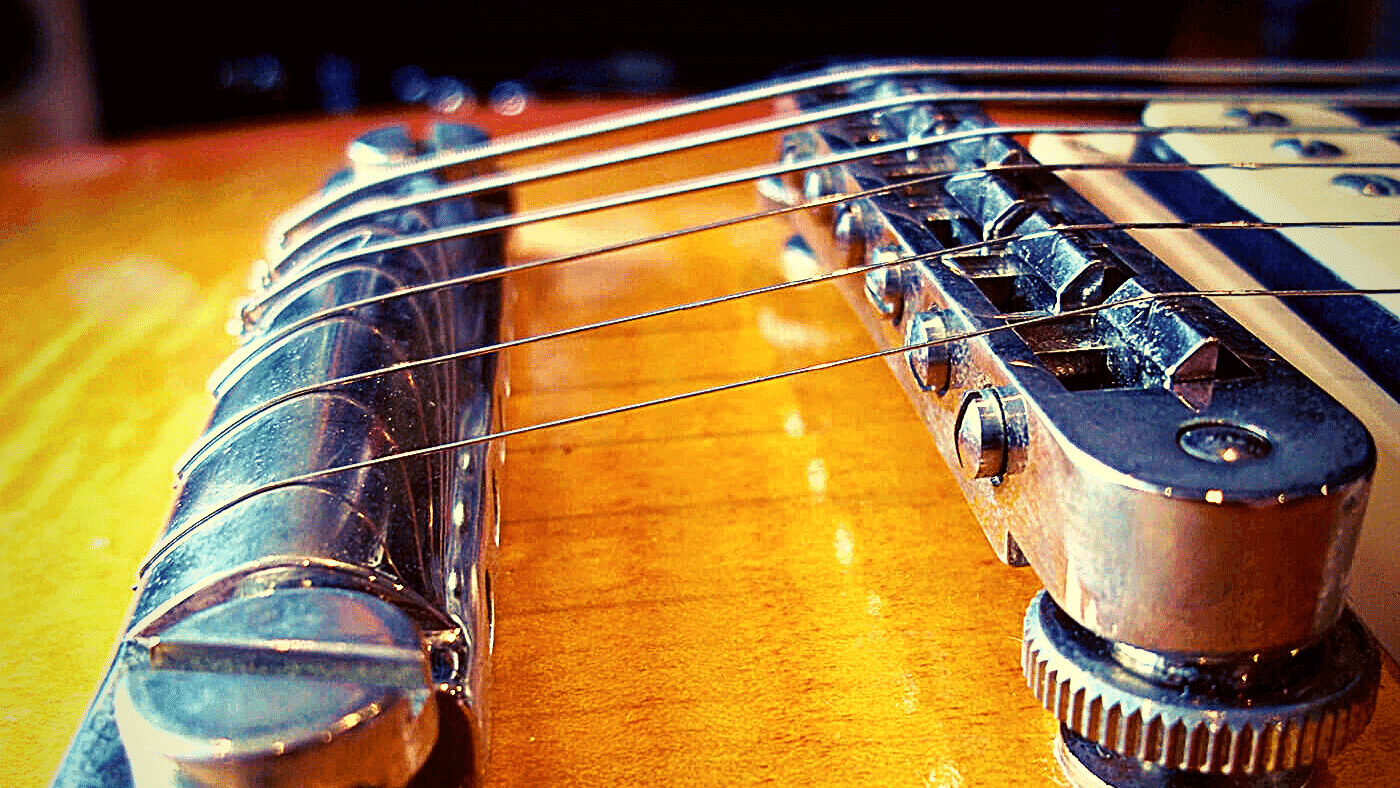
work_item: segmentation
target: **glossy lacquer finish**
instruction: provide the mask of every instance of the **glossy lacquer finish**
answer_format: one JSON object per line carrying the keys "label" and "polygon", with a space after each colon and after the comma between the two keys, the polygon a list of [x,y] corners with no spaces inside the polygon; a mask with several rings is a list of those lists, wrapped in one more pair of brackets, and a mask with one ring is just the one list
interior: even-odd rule
{"label": "glossy lacquer finish", "polygon": [[[735,785],[1043,786],[1063,784],[1050,748],[1057,728],[1025,687],[1019,665],[1022,614],[1038,584],[1033,574],[998,563],[919,421],[882,363],[876,361],[509,440],[496,597],[490,785]],[[138,564],[163,525],[170,501],[170,466],[202,428],[211,406],[203,382],[232,346],[222,328],[269,222],[341,164],[345,139],[386,119],[365,118],[168,140],[12,161],[0,168],[0,258],[6,286],[0,292],[0,488],[5,500],[0,542],[8,561],[0,686],[0,762],[5,784],[26,787],[47,783],[108,658]],[[864,331],[834,290],[808,288],[525,348],[511,353],[507,424],[517,426],[870,350]],[[775,219],[513,278],[516,336],[770,283],[804,273],[779,254],[788,231]],[[516,260],[534,259],[751,210],[754,192],[739,188],[523,229],[512,240]],[[690,163],[650,162],[523,189],[518,204],[525,208],[566,200],[592,182],[612,189],[773,159],[774,139],[712,147]],[[1400,687],[1388,662],[1372,726],[1320,774],[1317,785],[1368,786],[1400,783],[1392,752],[1400,735]],[[601,110],[589,106],[536,110],[514,118],[466,118],[498,133]]]}

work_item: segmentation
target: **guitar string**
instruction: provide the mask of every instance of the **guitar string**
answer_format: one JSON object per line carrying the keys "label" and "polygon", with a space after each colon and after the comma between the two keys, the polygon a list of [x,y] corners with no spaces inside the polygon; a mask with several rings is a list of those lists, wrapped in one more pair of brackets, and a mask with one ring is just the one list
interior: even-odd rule
{"label": "guitar string", "polygon": [[[587,206],[586,211],[600,210],[725,186],[744,181],[844,163],[995,134],[1068,134],[1111,133],[1161,136],[1176,133],[1239,135],[1262,133],[1256,127],[1215,125],[1162,127],[1097,124],[1090,126],[993,126],[961,130],[856,149],[815,158],[722,173],[686,181],[668,182],[681,190],[654,187],[572,202],[566,207]],[[635,155],[626,159],[613,158],[613,151],[582,158],[593,160],[585,168],[569,169],[577,159],[531,168],[469,178],[419,193],[391,198],[381,198],[329,218],[323,225],[311,229],[280,256],[267,261],[269,272],[275,276],[301,253],[336,231],[378,215],[415,206],[430,205],[553,177],[643,158]],[[1373,136],[1400,133],[1400,126],[1301,126],[1288,128],[1291,135],[1360,135]],[[557,208],[511,214],[509,220],[477,222],[466,226],[480,228],[469,235],[573,215],[574,212],[559,213]],[[696,146],[682,146],[668,151],[664,143],[648,156],[679,152]]]}
{"label": "guitar string", "polygon": [[[1173,172],[1230,169],[1261,171],[1280,169],[1332,169],[1336,163],[1308,162],[1229,162],[1207,163],[1168,162],[1067,163],[1047,164],[1031,162],[994,164],[967,170],[944,170],[882,186],[824,197],[797,204],[726,218],[566,254],[400,288],[324,309],[257,337],[259,344],[273,342],[319,320],[397,299],[499,278],[539,268],[561,265],[702,232],[895,192],[940,181],[979,177],[983,175],[1022,172],[1104,171],[1109,172]],[[260,319],[254,314],[287,292],[280,288],[269,293],[259,302],[246,304],[240,314],[246,329],[251,327]],[[1400,169],[1400,162],[1366,162],[1347,165],[1362,169]],[[325,263],[318,261],[313,271],[323,271],[348,260],[328,256]],[[412,246],[437,242],[420,240],[414,235]],[[360,249],[351,258],[376,253]],[[297,275],[304,278],[309,271]]]}
{"label": "guitar string", "polygon": [[[815,109],[720,127],[553,161],[546,164],[478,175],[455,182],[453,193],[444,197],[435,191],[397,197],[394,203],[369,211],[374,212],[503,189],[518,185],[580,173],[593,169],[635,162],[654,157],[834,119],[922,102],[986,101],[1103,101],[1101,93],[1040,91],[960,92],[944,89],[937,91],[919,91],[862,102]],[[413,175],[440,171],[485,157],[485,153],[474,150],[465,154],[445,153],[392,174],[387,180],[398,180]],[[1219,94],[1152,92],[1143,91],[1115,96],[1115,100],[1135,103],[1152,99],[1184,101],[1219,101]],[[383,178],[371,178],[366,184],[348,184],[343,191],[326,197],[332,202],[343,202],[387,181]],[[337,217],[339,224],[369,215],[362,205],[359,211]],[[287,258],[305,244],[304,240],[282,254]],[[298,229],[310,220],[304,219],[297,223]],[[1297,101],[1301,98],[1294,93],[1289,99]]]}
{"label": "guitar string", "polygon": [[[912,62],[871,64],[800,75],[639,110],[618,112],[550,129],[514,134],[475,149],[436,156],[432,161],[398,166],[357,186],[353,191],[321,197],[288,213],[277,231],[285,246],[289,234],[311,218],[385,183],[438,169],[535,149],[693,115],[863,79],[902,76],[1047,76],[1104,79],[1141,79],[1163,84],[1206,81],[1245,82],[1357,82],[1394,79],[1393,66],[1384,63],[1352,64],[1203,62],[1198,64],[1163,64],[1158,66],[1110,61],[1083,62],[1031,61],[1008,67],[985,61],[955,62],[942,63]],[[1246,100],[1263,92],[1238,91],[1224,98],[1235,101]],[[1358,99],[1375,99],[1375,93],[1362,93]]]}
{"label": "guitar string", "polygon": [[[688,398],[781,378],[807,371],[814,371],[866,359],[863,357],[853,357],[813,366],[811,369],[799,369],[717,387],[695,391],[656,400],[630,404],[607,410],[515,429],[476,438],[415,450],[400,452],[360,463],[321,470],[271,483],[266,489],[273,489],[337,473],[347,472],[378,463],[410,459],[425,453],[444,452],[493,439],[577,422]],[[1288,223],[1251,225],[1237,222],[1221,223],[1174,223],[1145,223],[1140,229],[1193,229],[1217,227],[1221,229],[1277,229],[1281,227],[1322,226],[1351,226],[1347,224],[1321,223]],[[1121,229],[1137,227],[1126,223],[1108,223],[1099,225],[1062,227],[1052,230],[1047,234],[1057,234],[1066,230],[1103,229]],[[247,498],[241,497],[235,500],[226,501],[214,510],[181,529],[181,534],[185,534],[209,518]],[[1381,293],[1390,291],[1347,291],[1303,291],[1318,295],[1355,295],[1361,292]],[[871,358],[898,352],[906,352],[924,345],[910,345],[867,356]],[[960,253],[960,249],[944,249],[928,256],[946,257]],[[1049,315],[1042,319],[1062,319],[1074,315],[1078,310],[1073,310],[1055,315]],[[1161,298],[1184,297],[1186,292],[1175,294],[1154,294],[1143,298]],[[683,305],[665,310],[661,313],[695,308],[704,304]],[[1018,241],[1018,237],[987,241],[982,246],[994,245],[998,242]],[[926,344],[930,346],[960,339],[957,335]],[[869,269],[864,266],[845,271],[843,275],[851,275]],[[1017,133],[1004,128],[994,128],[980,132],[993,131],[1002,134]],[[888,264],[895,265],[912,262],[913,258],[906,260],[893,260]],[[821,166],[821,162],[804,162],[804,169],[816,166]],[[142,571],[159,557],[153,554],[149,561],[143,563]],[[1393,222],[1379,223],[1363,223],[1373,226],[1390,226]],[[720,298],[725,301],[744,296],[736,294]],[[260,488],[246,492],[247,497],[259,494]],[[500,350],[496,349],[478,349],[478,354]],[[1025,325],[1042,321],[1033,319],[1019,323]],[[862,150],[863,155],[880,155],[869,150]],[[543,336],[526,339],[539,342],[547,336]],[[1208,295],[1209,291],[1191,291],[1198,295]],[[1111,305],[1118,306],[1125,305],[1137,298]],[[172,534],[173,541],[184,537],[179,534]],[[1246,291],[1228,291],[1236,295],[1243,295]],[[643,316],[632,316],[623,320],[642,319]],[[1261,295],[1271,294],[1271,291],[1254,291]],[[163,553],[168,547],[158,546],[159,553]],[[1152,133],[1165,133],[1160,129],[1151,129]],[[795,287],[802,282],[784,283]],[[428,360],[417,363],[441,363]],[[841,200],[850,199],[847,195],[841,195]],[[895,185],[907,188],[909,183]],[[571,333],[586,329],[575,328]],[[1106,308],[1110,305],[1104,304],[1097,308]],[[1378,133],[1373,128],[1368,133]],[[377,374],[388,374],[382,370]],[[1101,127],[1094,131],[1104,131]],[[1223,295],[1226,291],[1216,291]],[[1088,312],[1094,311],[1091,307]]]}
{"label": "guitar string", "polygon": [[[975,170],[947,171],[899,183],[734,217],[576,253],[489,270],[400,289],[321,310],[262,336],[249,345],[243,360],[310,325],[330,317],[401,298],[503,277],[535,268],[579,261],[604,253],[672,239],[683,236],[901,190],[929,183],[1002,172],[1067,171],[1196,171],[1223,168],[1266,169],[1324,165],[1290,162],[1272,166],[1248,163],[1079,163],[1051,164],[1029,163],[990,165]],[[810,277],[575,326],[482,347],[404,361],[290,390],[239,412],[222,421],[218,429],[204,433],[176,462],[176,478],[183,478],[184,472],[208,447],[245,422],[274,407],[301,396],[432,365],[457,361],[531,344],[694,309],[938,257],[951,257],[1021,240],[1034,240],[1035,233],[985,241],[959,248],[842,269]],[[1196,223],[1167,227],[1162,223],[1122,223],[1066,225],[1052,229],[1049,233],[1117,229],[1296,229],[1306,227],[1356,227],[1395,226],[1398,222],[1358,223]]]}
{"label": "guitar string", "polygon": [[[339,225],[377,212],[502,189],[521,184],[571,175],[593,169],[635,162],[648,158],[847,116],[913,104],[938,102],[1023,103],[1143,103],[1149,101],[1198,102],[1242,101],[1240,94],[1164,91],[1146,91],[946,90],[916,92],[853,104],[807,110],[794,115],[773,117],[667,138],[554,161],[547,164],[475,176],[453,183],[454,187],[394,198],[380,198],[382,209],[364,205],[334,218]],[[1249,100],[1339,104],[1395,103],[1400,94],[1298,93],[1260,93],[1252,94]],[[446,154],[395,174],[392,179],[402,179],[411,174],[434,172],[461,165],[463,156]],[[373,180],[363,185],[350,183],[347,191],[327,196],[340,203],[351,197],[365,195],[365,190],[385,183]],[[286,242],[278,263],[309,243],[304,237],[288,249]],[[486,154],[472,150],[470,161],[482,159]],[[294,229],[302,228],[312,217],[300,219]]]}
{"label": "guitar string", "polygon": [[[443,452],[452,451],[452,449],[445,446],[434,446],[437,451]],[[855,361],[861,361],[854,357],[853,360],[840,361],[834,365],[855,363]],[[343,470],[326,469],[323,473],[336,472],[343,472]],[[644,403],[640,403],[630,409],[637,409],[637,407],[644,407],[648,405]],[[701,394],[707,392],[698,392],[689,394],[689,396],[700,396]],[[292,480],[284,480],[284,483],[289,484],[293,484],[296,482]],[[600,413],[590,417],[598,417],[605,416],[606,413]],[[142,564],[141,571],[146,571],[146,564]],[[797,371],[788,372],[788,375],[799,374]],[[757,384],[757,382],[762,382],[764,381],[755,381],[749,382],[749,385]],[[717,391],[728,391],[728,389],[717,389]],[[259,494],[255,492],[248,495],[250,498],[254,494]],[[944,341],[947,342],[952,342],[952,338]],[[657,404],[661,404],[663,400],[658,400]],[[483,439],[494,439],[487,437],[483,437]],[[577,420],[584,420],[584,418],[577,418]],[[776,376],[770,379],[778,379]],[[229,504],[233,506],[238,504]],[[546,428],[544,427],[535,427],[538,428]],[[906,349],[898,349],[901,350],[908,350]],[[787,375],[783,376],[787,378]]]}
{"label": "guitar string", "polygon": [[[263,484],[227,499],[168,534],[152,550],[139,568],[139,577],[174,546],[218,514],[263,493],[377,465],[448,452],[487,442],[722,392],[891,355],[980,337],[1001,331],[1029,327],[1139,303],[1195,297],[1216,298],[1260,296],[1287,297],[1350,297],[1400,294],[1400,287],[1328,290],[1200,290],[1154,293],[1028,318],[1021,315],[998,314],[990,318],[1016,321],[975,331],[960,332],[921,343],[915,343],[643,401],[392,454],[310,472]],[[1382,222],[1255,222],[1110,222],[1062,226],[1050,230],[1009,236],[897,259],[882,265],[901,265],[923,260],[958,256],[994,246],[1075,231],[1134,229],[1151,230],[1263,230],[1302,227],[1338,227],[1395,226],[1399,221]],[[827,278],[853,274],[872,267],[855,267],[828,273]],[[800,280],[767,287],[764,292],[809,283]],[[498,350],[492,347],[476,349],[477,355]],[[733,294],[721,300],[733,300],[742,294]],[[548,335],[541,335],[531,341],[542,341]],[[679,308],[698,308],[691,304]]]}
{"label": "guitar string", "polygon": [[[1175,133],[1225,134],[1259,134],[1258,130],[1246,127],[1192,126],[1153,127],[1149,126],[1055,125],[1034,124],[1011,126],[992,126],[947,133],[919,139],[868,147],[795,162],[763,165],[592,198],[416,234],[410,237],[375,242],[350,251],[315,257],[283,272],[273,265],[267,273],[278,281],[365,256],[435,242],[471,237],[541,222],[649,202],[814,169],[828,167],[931,146],[995,135],[1054,134],[1102,134],[1158,136]],[[1342,127],[1293,127],[1290,134],[1378,135],[1400,133],[1400,126],[1364,127],[1346,126]],[[259,302],[251,303],[255,308],[277,294],[275,289],[263,293]],[[366,214],[372,216],[393,210],[389,202]],[[451,193],[456,186],[440,190],[440,194]],[[399,207],[408,207],[418,203],[406,203]]]}
{"label": "guitar string", "polygon": [[137,569],[140,578],[172,548],[208,521],[238,504],[268,492],[358,470],[450,452],[493,441],[672,403],[927,348],[974,339],[1003,331],[1020,329],[1093,314],[1104,310],[1146,303],[1195,298],[1273,297],[1278,298],[1400,296],[1398,287],[1324,290],[1259,290],[1247,289],[1178,291],[1148,294],[1032,317],[1008,314],[992,315],[993,319],[1016,320],[1002,325],[955,333],[926,341],[888,348],[660,397],[410,450],[403,451],[292,476],[261,485],[229,498],[187,522],[161,539]]}

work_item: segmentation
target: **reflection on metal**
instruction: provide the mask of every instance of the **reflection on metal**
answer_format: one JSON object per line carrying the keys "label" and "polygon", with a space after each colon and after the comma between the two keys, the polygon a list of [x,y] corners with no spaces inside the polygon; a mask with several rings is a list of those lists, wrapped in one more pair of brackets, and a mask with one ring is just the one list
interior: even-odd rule
{"label": "reflection on metal", "polygon": [[[926,344],[947,337],[950,333],[946,320],[950,315],[938,310],[921,312],[910,319],[906,331],[906,344],[916,349],[908,351],[907,357],[911,372],[922,389],[942,394],[948,390],[951,371],[951,349],[949,343],[930,345]],[[867,295],[871,291],[867,284]]]}
{"label": "reflection on metal", "polygon": [[438,738],[438,718],[433,696],[429,658],[417,626],[405,612],[373,596],[348,590],[309,587],[232,600],[192,615],[149,639],[149,665],[132,667],[117,688],[113,712],[137,785],[242,785],[299,787],[368,784],[401,787],[422,767]]}
{"label": "reflection on metal", "polygon": [[1007,472],[1008,442],[1009,432],[999,397],[994,389],[967,392],[964,397],[955,422],[954,431],[955,450],[960,468],[971,477],[998,479]]}
{"label": "reflection on metal", "polygon": [[[136,603],[114,660],[56,778],[55,785],[151,788],[209,786],[352,788],[366,784],[394,788],[428,775],[443,786],[479,777],[486,732],[483,697],[490,644],[489,574],[494,554],[498,444],[487,443],[246,495],[271,482],[353,462],[500,431],[498,366],[494,356],[479,356],[286,397],[288,392],[399,361],[494,344],[500,337],[500,282],[486,281],[305,321],[306,316],[374,294],[500,267],[504,249],[499,237],[446,242],[320,269],[306,277],[293,270],[263,285],[260,319],[239,329],[244,343],[237,362],[213,380],[217,401],[205,436],[183,464],[182,484],[160,548],[144,569]],[[354,180],[411,162],[422,152],[481,141],[479,131],[440,125],[421,143],[397,127],[371,132],[350,144]],[[353,228],[356,243],[496,216],[509,210],[500,199],[480,198],[380,215]],[[388,196],[436,186],[435,178],[397,182]]]}
{"label": "reflection on metal", "polygon": [[[1027,677],[1047,707],[1065,723],[1069,737],[1085,737],[1137,766],[1110,775],[1111,785],[1157,785],[1154,769],[1286,776],[1339,749],[1365,726],[1378,683],[1377,651],[1344,605],[1349,570],[1377,457],[1369,433],[1354,417],[1211,303],[1200,299],[1152,299],[1152,293],[1189,291],[1191,286],[1047,170],[988,171],[987,167],[1034,162],[1010,134],[985,134],[823,167],[824,193],[845,194],[906,182],[907,188],[852,199],[870,253],[908,261],[843,288],[883,348],[911,347],[905,358],[887,357],[950,464],[999,558],[1034,569],[1048,589],[1031,611],[1053,608],[1064,625],[1104,648],[1071,648],[1027,623]],[[974,103],[920,100],[939,83],[911,77],[870,81],[793,98],[798,109],[904,94],[909,105],[825,122],[788,135],[784,154],[816,160],[931,134],[953,136],[991,124]],[[1205,672],[1255,665],[1241,682],[1267,672],[1255,660],[1280,667],[1264,681],[1268,712],[1220,681],[1193,680],[1190,700],[1181,700],[1176,678],[1142,667],[1161,662]],[[804,243],[828,270],[848,266],[851,230],[810,212],[790,216]],[[980,334],[930,352],[914,346],[951,328]],[[1276,118],[1240,109],[1233,124],[1272,128]],[[1321,656],[1302,669],[1276,655],[1300,652]],[[1298,142],[1299,156],[1325,157],[1327,151]],[[1317,746],[1288,750],[1301,731]],[[1009,239],[968,254],[965,248],[994,238]],[[784,175],[787,191],[802,193],[803,181]],[[1106,657],[1114,645],[1137,661]],[[966,174],[930,181],[926,174],[949,171]]]}

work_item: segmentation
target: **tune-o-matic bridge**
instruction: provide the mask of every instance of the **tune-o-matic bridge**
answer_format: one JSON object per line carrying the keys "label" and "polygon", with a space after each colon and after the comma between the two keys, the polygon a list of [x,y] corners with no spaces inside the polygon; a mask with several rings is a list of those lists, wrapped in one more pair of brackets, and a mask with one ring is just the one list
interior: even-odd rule
{"label": "tune-o-matic bridge", "polygon": [[[1001,561],[1033,567],[1048,589],[1027,613],[1024,667],[1033,690],[1064,725],[1062,759],[1076,780],[1161,781],[1180,771],[1268,776],[1290,786],[1306,780],[1306,767],[1340,748],[1365,727],[1374,699],[1379,663],[1366,633],[1344,607],[1348,571],[1367,501],[1376,452],[1366,429],[1342,407],[1206,299],[1179,297],[1192,288],[967,103],[915,102],[790,133],[781,144],[784,160],[817,159],[896,141],[923,142],[917,147],[767,181],[762,192],[779,205],[906,184],[796,217],[795,247],[811,254],[824,269],[880,265],[844,288],[882,347],[911,349],[887,359],[936,439]],[[799,106],[937,90],[937,83],[889,80],[798,97]]]}

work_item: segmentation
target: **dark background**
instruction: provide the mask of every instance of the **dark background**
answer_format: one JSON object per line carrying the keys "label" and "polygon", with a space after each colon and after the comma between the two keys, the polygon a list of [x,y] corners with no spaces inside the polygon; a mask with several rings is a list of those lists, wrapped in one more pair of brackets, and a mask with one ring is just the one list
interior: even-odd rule
{"label": "dark background", "polygon": [[[642,5],[618,2],[383,0],[373,3],[277,0],[234,2],[114,2],[110,0],[0,0],[0,109],[24,101],[90,99],[90,133],[118,139],[254,118],[272,118],[440,99],[456,85],[483,102],[501,82],[514,81],[536,94],[665,94],[715,89],[830,60],[899,56],[946,58],[1162,57],[1285,57],[1331,59],[1396,55],[1393,0],[1275,0],[1237,3],[1063,2],[846,2],[831,10],[808,4],[724,1]],[[78,98],[56,98],[58,91],[34,88],[47,72],[66,71]]]}

